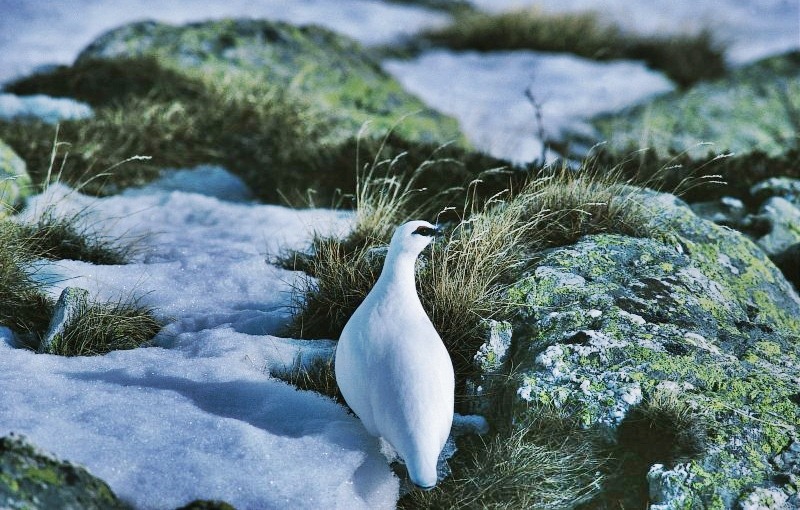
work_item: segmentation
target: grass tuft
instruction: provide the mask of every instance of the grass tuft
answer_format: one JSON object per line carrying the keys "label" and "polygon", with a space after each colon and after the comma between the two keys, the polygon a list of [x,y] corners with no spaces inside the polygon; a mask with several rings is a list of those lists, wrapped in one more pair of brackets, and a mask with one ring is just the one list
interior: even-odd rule
{"label": "grass tuft", "polygon": [[148,345],[164,325],[154,317],[153,309],[134,302],[130,303],[121,301],[106,303],[89,303],[79,311],[74,320],[68,323],[63,335],[48,349],[48,353],[64,356],[88,356],[101,355],[116,350],[126,350]]}
{"label": "grass tuft", "polygon": [[299,362],[294,364],[289,370],[273,372],[276,377],[294,386],[303,391],[314,391],[334,399],[340,403],[345,404],[344,398],[339,390],[335,377],[334,362],[334,357],[328,359],[317,359],[307,366]]}
{"label": "grass tuft", "polygon": [[575,170],[565,167],[554,169],[529,183],[517,199],[525,210],[524,217],[528,224],[529,237],[527,243],[530,251],[537,252],[553,247],[572,244],[584,235],[607,233],[614,233],[636,237],[653,237],[657,235],[651,223],[652,214],[638,196],[641,189],[629,184],[617,169],[597,166],[591,161],[587,161],[582,169]]}
{"label": "grass tuft", "polygon": [[462,452],[451,460],[453,475],[428,492],[414,491],[401,498],[397,507],[402,509],[445,508],[480,508],[503,509],[534,508],[567,509],[588,501],[599,492],[604,477],[602,473],[606,460],[589,432],[581,430],[574,425],[561,421],[557,424],[543,421],[521,427],[509,434],[496,434],[488,440],[474,437],[458,446]]}
{"label": "grass tuft", "polygon": [[[13,90],[49,93],[83,99],[96,106],[94,116],[88,119],[63,121],[59,128],[61,142],[57,147],[56,161],[61,161],[69,153],[60,170],[61,180],[71,185],[82,183],[84,192],[100,194],[112,193],[126,187],[142,185],[158,177],[161,168],[194,166],[206,163],[222,165],[243,177],[255,192],[266,199],[276,201],[280,198],[276,190],[312,187],[316,185],[314,174],[323,167],[319,141],[327,130],[309,107],[285,92],[240,75],[176,71],[149,57],[116,60],[95,60],[69,68],[59,68],[51,74],[38,75],[9,87]],[[25,161],[33,180],[44,187],[49,174],[54,127],[36,119],[0,121],[0,135]],[[129,161],[111,175],[105,175],[105,170],[138,155],[152,158]],[[138,71],[147,73],[144,81]]]}
{"label": "grass tuft", "polygon": [[676,391],[657,389],[645,396],[641,404],[631,408],[617,430],[617,442],[612,446],[615,463],[610,468],[604,499],[633,506],[646,505],[649,500],[646,474],[653,464],[659,463],[671,468],[677,464],[700,458],[707,449],[711,421],[709,413]]}
{"label": "grass tuft", "polygon": [[0,324],[26,336],[41,333],[47,328],[54,308],[54,302],[44,292],[43,285],[34,278],[36,270],[33,264],[35,258],[24,242],[17,225],[7,220],[0,219]]}
{"label": "grass tuft", "polygon": [[630,453],[639,457],[647,467],[657,462],[670,466],[697,458],[707,449],[709,417],[705,412],[673,391],[656,391],[646,397],[642,404],[631,409],[618,429],[619,444]]}
{"label": "grass tuft", "polygon": [[78,260],[100,265],[126,264],[131,248],[120,244],[117,240],[110,239],[105,236],[86,227],[81,226],[82,214],[77,214],[71,217],[63,217],[55,215],[52,209],[48,209],[38,217],[35,223],[22,223],[18,225],[18,235],[22,237],[29,250],[39,257],[54,260],[66,259],[71,260]]}

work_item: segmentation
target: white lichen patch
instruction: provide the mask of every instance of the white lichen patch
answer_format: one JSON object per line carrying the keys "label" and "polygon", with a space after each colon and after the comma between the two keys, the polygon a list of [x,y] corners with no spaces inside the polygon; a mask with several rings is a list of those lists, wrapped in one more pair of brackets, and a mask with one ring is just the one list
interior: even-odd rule
{"label": "white lichen patch", "polygon": [[651,505],[648,507],[652,510],[682,510],[694,499],[694,493],[691,489],[691,484],[695,477],[687,464],[679,464],[670,470],[661,464],[654,464],[650,469],[647,475]]}
{"label": "white lichen patch", "polygon": [[639,315],[628,312],[620,309],[617,314],[622,318],[626,319],[633,324],[638,326],[642,326],[646,324],[646,320]]}
{"label": "white lichen patch", "polygon": [[739,501],[742,510],[790,510],[789,498],[784,491],[776,488],[756,488],[745,498]]}
{"label": "white lichen patch", "polygon": [[686,332],[684,335],[684,340],[688,343],[694,346],[699,348],[710,352],[714,354],[722,355],[722,354],[718,347],[701,335],[693,332]]}
{"label": "white lichen patch", "polygon": [[717,261],[719,265],[729,270],[734,274],[738,275],[740,272],[738,268],[733,265],[730,258],[726,254],[720,253],[718,257]]}
{"label": "white lichen patch", "polygon": [[582,424],[587,427],[596,424],[612,427],[617,426],[624,418],[629,408],[643,400],[640,384],[623,371],[597,373],[587,362],[592,359],[606,359],[610,349],[627,346],[627,342],[615,339],[596,331],[580,331],[585,340],[580,344],[556,344],[548,347],[535,358],[537,370],[525,377],[517,392],[518,396],[525,401],[570,408],[579,416]]}
{"label": "white lichen patch", "polygon": [[574,273],[549,266],[541,266],[535,269],[534,276],[539,280],[543,280],[547,279],[551,280],[560,287],[582,287],[586,285],[586,280],[581,276]]}

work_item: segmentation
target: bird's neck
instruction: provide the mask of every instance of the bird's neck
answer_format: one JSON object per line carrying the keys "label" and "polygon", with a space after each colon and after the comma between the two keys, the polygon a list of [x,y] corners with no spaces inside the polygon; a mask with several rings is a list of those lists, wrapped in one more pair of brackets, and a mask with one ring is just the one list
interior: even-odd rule
{"label": "bird's neck", "polygon": [[404,253],[396,253],[390,252],[387,256],[380,276],[375,286],[379,286],[383,288],[398,288],[413,291],[416,295],[415,278],[415,265],[417,256]]}

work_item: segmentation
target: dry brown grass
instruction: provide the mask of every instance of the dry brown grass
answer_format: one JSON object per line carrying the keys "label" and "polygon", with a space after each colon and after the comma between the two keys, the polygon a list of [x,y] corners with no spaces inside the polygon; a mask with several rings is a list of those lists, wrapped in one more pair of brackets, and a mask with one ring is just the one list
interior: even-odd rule
{"label": "dry brown grass", "polygon": [[606,460],[588,433],[574,428],[569,432],[544,428],[539,424],[530,424],[507,434],[497,434],[487,440],[477,438],[459,446],[464,451],[452,465],[453,475],[428,492],[414,491],[401,498],[397,508],[408,509],[478,508],[497,509],[545,508],[551,510],[572,508],[588,501],[599,492],[604,477],[602,473]]}
{"label": "dry brown grass", "polygon": [[88,303],[83,309],[79,310],[74,320],[67,324],[63,335],[59,336],[58,341],[49,346],[47,353],[65,356],[88,356],[101,355],[116,350],[125,350],[150,345],[154,337],[164,325],[155,317],[152,309],[139,303],[120,300],[116,302],[104,303]]}

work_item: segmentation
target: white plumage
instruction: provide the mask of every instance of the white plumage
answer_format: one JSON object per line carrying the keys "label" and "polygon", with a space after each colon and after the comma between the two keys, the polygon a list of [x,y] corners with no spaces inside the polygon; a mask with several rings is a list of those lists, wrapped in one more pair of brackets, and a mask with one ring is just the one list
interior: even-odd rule
{"label": "white plumage", "polygon": [[346,401],[370,433],[387,441],[404,460],[412,482],[423,489],[433,488],[437,481],[437,460],[450,432],[454,408],[454,372],[449,355],[420,302],[415,285],[415,263],[419,254],[431,241],[436,229],[427,221],[411,221],[397,228],[392,238],[381,275],[373,288],[345,326],[338,343],[335,359],[336,380]]}

